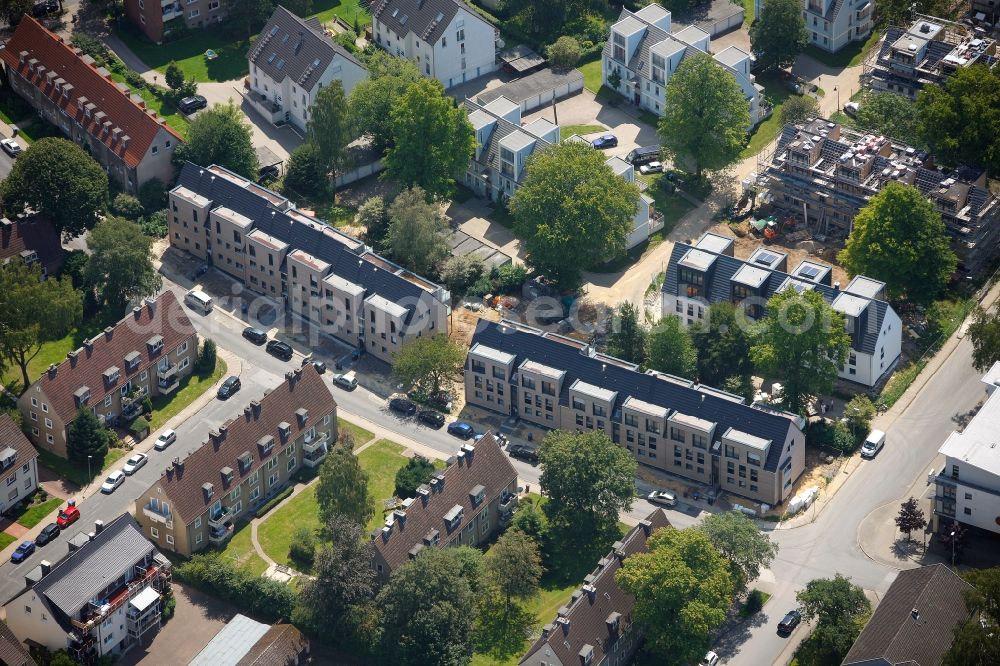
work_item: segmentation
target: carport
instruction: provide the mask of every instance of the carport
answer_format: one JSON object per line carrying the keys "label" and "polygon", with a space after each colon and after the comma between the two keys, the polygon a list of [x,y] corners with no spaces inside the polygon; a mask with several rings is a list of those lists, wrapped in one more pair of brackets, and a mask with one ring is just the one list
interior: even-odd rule
{"label": "carport", "polygon": [[583,75],[577,68],[564,72],[557,72],[547,68],[485,92],[477,96],[477,102],[484,105],[502,96],[520,105],[522,114],[549,104],[554,100],[561,99],[580,92],[583,87]]}
{"label": "carport", "polygon": [[546,60],[529,47],[522,44],[502,52],[499,57],[502,64],[502,68],[509,73],[517,75],[523,75],[543,65]]}
{"label": "carport", "polygon": [[255,146],[255,152],[257,157],[259,168],[258,175],[261,179],[265,178],[276,179],[280,177],[284,160],[265,145]]}

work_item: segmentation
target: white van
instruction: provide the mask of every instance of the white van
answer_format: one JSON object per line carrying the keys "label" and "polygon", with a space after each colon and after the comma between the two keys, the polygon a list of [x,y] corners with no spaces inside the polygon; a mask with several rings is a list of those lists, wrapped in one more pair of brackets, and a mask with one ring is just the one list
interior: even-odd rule
{"label": "white van", "polygon": [[186,293],[185,298],[185,303],[191,308],[202,312],[202,314],[208,314],[213,309],[213,300],[206,294],[199,290],[191,290]]}
{"label": "white van", "polygon": [[883,431],[877,430],[872,430],[861,447],[861,455],[865,458],[874,458],[877,453],[883,448],[886,440],[886,435]]}

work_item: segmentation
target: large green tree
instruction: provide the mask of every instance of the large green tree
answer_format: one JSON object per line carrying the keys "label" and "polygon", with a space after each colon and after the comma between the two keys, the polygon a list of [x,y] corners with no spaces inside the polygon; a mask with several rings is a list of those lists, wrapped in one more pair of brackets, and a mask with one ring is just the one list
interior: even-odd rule
{"label": "large green tree", "polygon": [[871,612],[871,605],[861,588],[839,573],[833,578],[811,580],[797,595],[800,610],[805,620],[816,620],[816,627],[803,648],[812,658],[810,663],[829,664],[839,664],[843,660]]}
{"label": "large green tree", "polygon": [[510,529],[502,535],[484,556],[482,565],[485,588],[479,596],[479,605],[475,633],[478,652],[485,652],[499,661],[523,651],[524,640],[535,623],[534,614],[527,609],[523,602],[537,593],[542,570],[541,560],[537,543],[529,536],[520,530]]}
{"label": "large green tree", "polygon": [[659,122],[658,129],[665,152],[676,162],[690,166],[700,178],[703,169],[715,170],[724,168],[737,159],[743,147],[750,124],[749,106],[742,90],[733,76],[726,71],[707,54],[699,53],[683,60],[667,84],[664,113]]}
{"label": "large green tree", "polygon": [[391,111],[406,92],[411,84],[422,78],[413,61],[393,56],[378,48],[372,53],[363,57],[369,76],[355,85],[348,98],[348,115],[354,125],[355,134],[370,137],[376,150],[383,150],[393,144]]}
{"label": "large green tree", "polygon": [[681,322],[679,318],[674,316],[667,316],[660,320],[650,331],[648,337],[648,359],[647,364],[649,368],[670,374],[688,378],[695,378],[697,365],[697,351],[693,343],[691,335]]}
{"label": "large green tree", "polygon": [[911,145],[920,145],[918,107],[906,97],[888,92],[865,91],[862,95],[858,112],[852,123],[858,129],[880,135],[890,137],[896,141]]}
{"label": "large green tree", "polygon": [[473,129],[464,110],[455,106],[453,100],[445,95],[441,83],[435,79],[421,79],[410,84],[405,93],[397,99],[390,111],[393,144],[388,150],[384,159],[387,177],[409,187],[420,186],[429,198],[446,197],[452,192],[455,178],[466,169],[475,147],[475,139]]}
{"label": "large green tree", "polygon": [[425,192],[417,186],[397,194],[388,210],[389,225],[383,245],[392,258],[416,273],[426,274],[433,270],[450,252],[444,236],[445,223],[438,205],[426,201]]}
{"label": "large green tree", "polygon": [[985,569],[971,570],[963,574],[963,578],[972,585],[973,589],[964,593],[966,604],[971,612],[969,620],[955,627],[955,639],[944,659],[945,666],[985,666],[1000,663],[1000,643],[997,639],[1000,631],[1000,566]]}
{"label": "large green tree", "polygon": [[176,148],[173,156],[177,162],[189,161],[200,166],[219,165],[252,180],[256,180],[258,176],[258,162],[252,141],[252,129],[243,112],[231,101],[226,104],[218,104],[199,113],[191,123],[188,131],[187,140]]}
{"label": "large green tree", "polygon": [[978,306],[973,313],[969,327],[968,333],[973,345],[973,366],[980,372],[984,372],[1000,359],[1000,302],[988,311]]}
{"label": "large green tree", "polygon": [[369,475],[361,466],[351,450],[340,446],[332,449],[320,467],[319,478],[316,488],[316,497],[322,524],[329,524],[335,514],[346,516],[361,526],[365,526],[374,514],[374,504],[369,488]]}
{"label": "large green tree", "polygon": [[114,437],[113,433],[105,428],[99,421],[96,415],[90,408],[83,406],[77,412],[73,420],[67,428],[67,456],[69,460],[80,465],[90,462],[90,469],[92,473],[100,473],[103,466],[104,458]]}
{"label": "large green tree", "polygon": [[797,0],[765,0],[761,12],[749,29],[752,51],[761,69],[783,68],[794,64],[796,57],[803,52],[808,44],[808,36],[804,21],[801,2]]}
{"label": "large green tree", "polygon": [[626,301],[617,307],[612,322],[612,330],[608,338],[607,351],[611,355],[633,363],[644,364],[646,357],[647,333],[640,321],[638,308],[630,302]]}
{"label": "large green tree", "polygon": [[783,390],[782,401],[786,408],[797,413],[804,412],[809,396],[830,391],[839,371],[846,361],[850,346],[850,338],[846,331],[844,316],[833,309],[819,292],[809,290],[801,294],[792,288],[773,295],[767,304],[768,315],[760,322],[755,340],[750,352],[754,365],[762,371],[783,378]]}
{"label": "large green tree", "polygon": [[451,381],[460,377],[466,353],[464,347],[453,341],[444,332],[431,336],[423,336],[409,339],[393,356],[393,374],[403,382],[410,385],[429,396],[436,396]]}
{"label": "large green tree", "polygon": [[994,174],[1000,173],[1000,134],[995,129],[1000,126],[1000,74],[980,63],[969,67],[960,67],[946,79],[944,86],[930,85],[924,87],[917,97],[917,109],[919,120],[919,135],[938,160],[947,165],[963,164],[985,168]]}
{"label": "large green tree", "polygon": [[745,313],[734,304],[724,301],[710,305],[705,319],[696,323],[691,329],[691,337],[697,352],[698,377],[701,382],[712,386],[721,387],[731,377],[750,377],[753,371],[753,365],[750,356],[752,322],[746,317]]}
{"label": "large green tree", "polygon": [[890,181],[855,217],[852,230],[838,258],[851,275],[865,275],[885,282],[890,298],[906,297],[911,300],[926,303],[934,299],[947,284],[956,267],[957,259],[951,249],[940,214],[921,192],[914,188]]}
{"label": "large green tree", "polygon": [[115,310],[123,311],[129,303],[156,294],[162,285],[162,278],[153,265],[152,239],[145,235],[137,224],[121,218],[109,216],[97,224],[86,239],[91,255],[84,274],[85,287],[99,295],[102,301]]}
{"label": "large green tree", "polygon": [[401,499],[416,497],[418,487],[429,482],[435,470],[434,464],[426,458],[420,455],[416,455],[397,471],[395,478],[395,495]]}
{"label": "large green tree", "polygon": [[34,4],[34,0],[3,0],[0,3],[0,17],[10,26],[16,26],[24,15],[30,14]]}
{"label": "large green tree", "polygon": [[703,531],[696,529],[679,530],[668,527],[656,531],[648,539],[648,551],[626,558],[616,575],[616,580],[623,589],[636,597],[633,616],[644,629],[648,650],[664,657],[664,664],[696,664],[710,647],[712,631],[723,622],[734,595],[734,588],[728,564]]}
{"label": "large green tree", "polygon": [[51,276],[42,281],[40,266],[28,266],[19,258],[15,258],[5,264],[0,263],[0,368],[10,362],[22,371],[23,390],[27,390],[31,382],[28,372],[28,366],[41,350],[44,343],[64,337],[82,319],[82,295],[73,288],[72,281],[68,276],[58,278]]}
{"label": "large green tree", "polygon": [[741,594],[746,591],[749,584],[758,578],[761,569],[769,567],[777,553],[779,547],[743,513],[734,510],[711,514],[707,517],[698,528],[705,532],[718,552],[729,562],[731,575],[736,593]]}
{"label": "large green tree", "polygon": [[0,199],[7,214],[18,213],[28,206],[47,216],[64,237],[76,236],[93,227],[108,205],[108,178],[101,166],[76,144],[61,138],[47,137],[34,142],[14,163],[9,175],[0,185]]}
{"label": "large green tree", "polygon": [[585,144],[571,142],[555,145],[528,158],[523,182],[510,200],[509,207],[514,219],[514,232],[524,243],[529,264],[563,286],[572,287],[579,284],[582,270],[623,253],[638,205],[639,193],[637,186],[617,177],[605,163],[605,155]]}
{"label": "large green tree", "polygon": [[348,161],[347,146],[355,137],[348,115],[348,106],[342,83],[335,79],[329,85],[322,87],[309,111],[310,115],[307,124],[307,138],[309,143],[316,147],[319,161],[328,175],[331,188],[335,191],[336,175],[346,168]]}
{"label": "large green tree", "polygon": [[327,170],[319,149],[315,144],[307,142],[294,149],[290,154],[284,180],[284,187],[292,193],[307,197],[321,197],[328,193],[330,182]]}
{"label": "large green tree", "polygon": [[252,39],[255,28],[266,22],[274,7],[272,0],[226,0],[225,4],[228,20],[232,21],[232,24],[244,26],[246,30],[247,40]]}

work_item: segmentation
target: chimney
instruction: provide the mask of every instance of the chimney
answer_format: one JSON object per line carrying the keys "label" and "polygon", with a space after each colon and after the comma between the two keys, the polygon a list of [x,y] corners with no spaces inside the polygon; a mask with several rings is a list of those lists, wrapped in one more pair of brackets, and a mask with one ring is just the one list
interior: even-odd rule
{"label": "chimney", "polygon": [[104,333],[106,337],[106,339],[110,341],[111,340],[113,336],[114,328],[110,326],[109,326],[104,329]]}
{"label": "chimney", "polygon": [[40,566],[41,572],[43,577],[50,573],[52,565],[48,560],[43,560],[40,562]]}
{"label": "chimney", "polygon": [[841,285],[840,281],[835,281],[833,285],[835,291],[839,291],[841,289]]}
{"label": "chimney", "polygon": [[293,372],[289,370],[285,372],[284,376],[286,381],[291,383],[294,377],[294,376]]}
{"label": "chimney", "polygon": [[251,415],[252,409],[251,405],[248,405],[244,407],[244,416],[249,419]]}
{"label": "chimney", "polygon": [[139,320],[141,316],[142,309],[138,306],[135,306],[132,311],[133,313],[134,319]]}
{"label": "chimney", "polygon": [[456,456],[450,456],[446,461],[446,466],[450,467],[456,463],[458,459]]}
{"label": "chimney", "polygon": [[296,369],[293,372],[294,379],[297,380],[301,379],[302,374],[302,370],[301,367]]}
{"label": "chimney", "polygon": [[254,417],[259,417],[261,410],[261,403],[256,400],[250,402],[250,406]]}
{"label": "chimney", "polygon": [[181,474],[183,471],[184,463],[185,462],[178,457],[175,457],[173,462],[178,474]]}
{"label": "chimney", "polygon": [[431,491],[429,486],[427,484],[423,484],[417,488],[417,493],[421,500],[423,507],[427,505]]}
{"label": "chimney", "polygon": [[83,346],[86,351],[89,355],[93,350],[93,341],[90,339],[85,339],[83,342]]}
{"label": "chimney", "polygon": [[79,350],[73,350],[67,353],[67,357],[70,361],[72,368],[75,368],[77,363],[78,359]]}
{"label": "chimney", "polygon": [[646,536],[650,535],[652,529],[652,525],[651,521],[647,519],[642,519],[639,523],[643,530]]}
{"label": "chimney", "polygon": [[541,632],[541,636],[543,639],[547,638],[553,629],[553,625],[550,623],[543,625]]}
{"label": "chimney", "polygon": [[98,534],[102,532],[104,528],[104,522],[101,520],[96,520],[95,523],[95,534]]}
{"label": "chimney", "polygon": [[57,366],[54,364],[50,364],[48,368],[47,373],[50,379],[55,377],[57,372]]}
{"label": "chimney", "polygon": [[919,611],[916,607],[911,610],[911,617],[915,620],[919,620]]}

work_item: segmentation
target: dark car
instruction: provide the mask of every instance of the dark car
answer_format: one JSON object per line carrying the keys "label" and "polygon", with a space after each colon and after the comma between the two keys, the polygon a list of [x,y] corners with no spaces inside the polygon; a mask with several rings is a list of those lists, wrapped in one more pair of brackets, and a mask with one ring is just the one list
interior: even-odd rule
{"label": "dark car", "polygon": [[255,327],[247,327],[243,330],[242,334],[244,338],[258,345],[263,344],[267,341],[267,333]]}
{"label": "dark car", "polygon": [[520,444],[513,444],[508,448],[508,452],[511,457],[523,460],[530,463],[536,463],[539,461],[537,452],[533,448]]}
{"label": "dark car", "polygon": [[791,634],[794,629],[801,623],[801,613],[797,610],[792,610],[787,613],[778,625],[778,633],[786,635]]}
{"label": "dark car", "polygon": [[605,134],[591,141],[591,145],[597,149],[604,149],[616,147],[619,144],[616,136],[612,134]]}
{"label": "dark car", "polygon": [[660,160],[661,147],[657,144],[652,146],[647,146],[634,149],[625,157],[625,161],[635,166],[639,166]]}
{"label": "dark car", "polygon": [[325,362],[305,359],[303,361],[303,368],[308,364],[310,364],[316,369],[319,374],[324,374],[327,369]]}
{"label": "dark car", "polygon": [[470,439],[475,435],[475,431],[472,425],[466,422],[458,421],[459,422],[454,422],[448,425],[447,430],[448,433],[459,437],[463,439]]}
{"label": "dark car", "polygon": [[23,561],[33,553],[35,552],[36,546],[34,542],[30,540],[27,540],[22,542],[12,554],[11,557],[11,561],[15,563],[19,563]]}
{"label": "dark car", "polygon": [[34,18],[41,18],[59,11],[59,4],[57,0],[42,0],[33,4],[31,13]]}
{"label": "dark car", "polygon": [[38,546],[44,546],[58,536],[60,532],[59,526],[55,523],[50,523],[42,529],[35,541]]}
{"label": "dark car", "polygon": [[411,416],[415,414],[417,410],[416,404],[405,398],[397,397],[391,399],[389,402],[389,408],[393,411],[397,412],[405,416]]}
{"label": "dark car", "polygon": [[418,420],[434,428],[439,428],[443,426],[445,421],[444,415],[439,412],[432,410],[421,410],[417,416]]}
{"label": "dark car", "polygon": [[207,107],[207,99],[200,95],[194,95],[182,99],[178,104],[178,109],[185,114],[190,114],[196,111]]}
{"label": "dark car", "polygon": [[241,389],[241,381],[239,377],[235,376],[229,376],[222,384],[219,388],[217,393],[218,399],[227,399],[237,392]]}
{"label": "dark car", "polygon": [[283,341],[275,340],[270,340],[266,346],[266,351],[276,357],[286,361],[291,360],[293,354],[293,350],[291,346]]}

